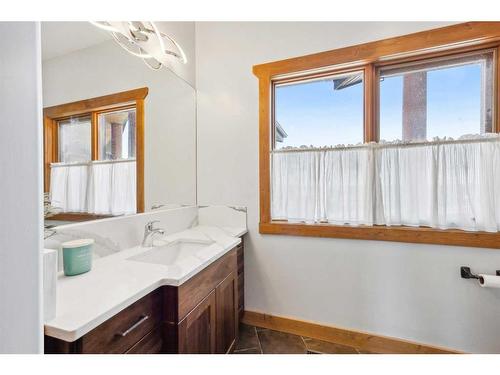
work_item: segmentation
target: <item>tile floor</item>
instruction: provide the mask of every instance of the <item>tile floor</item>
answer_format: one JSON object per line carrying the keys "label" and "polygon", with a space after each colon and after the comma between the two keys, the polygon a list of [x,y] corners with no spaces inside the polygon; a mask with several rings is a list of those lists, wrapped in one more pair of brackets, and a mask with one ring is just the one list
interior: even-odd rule
{"label": "tile floor", "polygon": [[369,354],[368,352],[358,350],[353,347],[331,343],[310,338],[247,325],[241,323],[240,328],[240,337],[239,342],[234,351],[234,354]]}

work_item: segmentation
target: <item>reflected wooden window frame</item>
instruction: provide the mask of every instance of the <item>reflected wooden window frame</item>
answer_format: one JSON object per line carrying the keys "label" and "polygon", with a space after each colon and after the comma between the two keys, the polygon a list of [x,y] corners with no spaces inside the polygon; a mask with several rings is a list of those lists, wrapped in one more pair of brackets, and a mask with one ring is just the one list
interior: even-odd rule
{"label": "reflected wooden window frame", "polygon": [[[91,160],[98,160],[98,116],[105,113],[120,110],[135,108],[136,112],[136,190],[136,200],[137,213],[144,212],[144,103],[149,91],[147,87],[135,89],[89,99],[44,108],[43,112],[44,162],[44,192],[50,192],[50,164],[59,161],[58,138],[58,122],[68,118],[91,115]],[[80,213],[63,213],[50,218],[52,219],[74,221],[93,220],[109,216]]]}

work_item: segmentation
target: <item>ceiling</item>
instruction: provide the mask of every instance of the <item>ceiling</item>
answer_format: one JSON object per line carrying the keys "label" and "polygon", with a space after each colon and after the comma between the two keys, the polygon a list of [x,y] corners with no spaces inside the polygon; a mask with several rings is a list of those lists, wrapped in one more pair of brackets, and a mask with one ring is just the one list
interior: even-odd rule
{"label": "ceiling", "polygon": [[112,39],[111,35],[105,31],[98,28],[87,22],[41,22],[41,29],[42,55],[42,60],[47,60],[99,44],[108,40]]}

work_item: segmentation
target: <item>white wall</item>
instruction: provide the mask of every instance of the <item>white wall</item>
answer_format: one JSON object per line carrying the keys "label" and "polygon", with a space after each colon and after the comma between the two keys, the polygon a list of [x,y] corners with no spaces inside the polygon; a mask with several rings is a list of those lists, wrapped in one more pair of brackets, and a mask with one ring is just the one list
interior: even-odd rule
{"label": "white wall", "polygon": [[[169,203],[194,204],[196,197],[196,162],[195,158],[196,142],[196,104],[195,91],[190,85],[167,69],[154,71],[149,68],[138,58],[129,54],[111,40],[97,45],[48,60],[43,62],[43,103],[44,107],[95,97],[146,86],[150,90],[145,102],[145,208],[150,208],[152,204]],[[191,80],[194,76],[194,59],[190,64]]]}
{"label": "white wall", "polygon": [[2,115],[0,145],[0,226],[1,230],[0,241],[0,353],[39,353],[42,349],[41,276],[40,272],[41,262],[42,184],[41,122],[40,67],[40,41],[39,24],[34,22],[14,23],[0,21],[0,34],[10,36],[0,40],[0,111]]}
{"label": "white wall", "polygon": [[169,59],[169,68],[180,77],[187,81],[190,85],[194,87],[196,82],[195,71],[196,62],[195,45],[195,22],[164,22],[156,22],[157,27],[163,32],[171,37],[182,47],[187,59],[187,64],[183,64],[177,60]]}
{"label": "white wall", "polygon": [[196,40],[198,105],[198,195],[200,204],[235,204],[248,206],[249,235],[246,242],[245,267],[245,287],[246,309],[313,321],[472,352],[500,352],[500,290],[483,289],[459,277],[459,266],[470,265],[474,271],[491,273],[500,268],[500,251],[457,247],[349,240],[260,235],[258,229],[258,81],[252,74],[252,65],[260,63],[317,52],[437,27],[438,23],[196,23]]}

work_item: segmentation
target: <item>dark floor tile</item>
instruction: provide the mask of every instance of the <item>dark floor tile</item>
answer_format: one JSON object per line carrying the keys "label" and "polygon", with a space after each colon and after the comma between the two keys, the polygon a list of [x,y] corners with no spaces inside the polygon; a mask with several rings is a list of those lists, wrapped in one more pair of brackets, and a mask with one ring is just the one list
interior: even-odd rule
{"label": "dark floor tile", "polygon": [[232,353],[234,354],[262,354],[262,353],[259,348],[250,348],[252,349],[236,350]]}
{"label": "dark floor tile", "polygon": [[239,329],[239,340],[235,350],[252,349],[259,349],[260,347],[258,339],[256,330],[254,326],[244,324],[240,324]]}
{"label": "dark floor tile", "polygon": [[358,352],[355,348],[348,346],[343,345],[304,337],[304,342],[306,346],[307,351],[311,353],[336,354],[358,354]]}
{"label": "dark floor tile", "polygon": [[302,337],[286,333],[270,330],[258,330],[257,332],[260,342],[262,350],[264,354],[306,354],[306,350]]}

